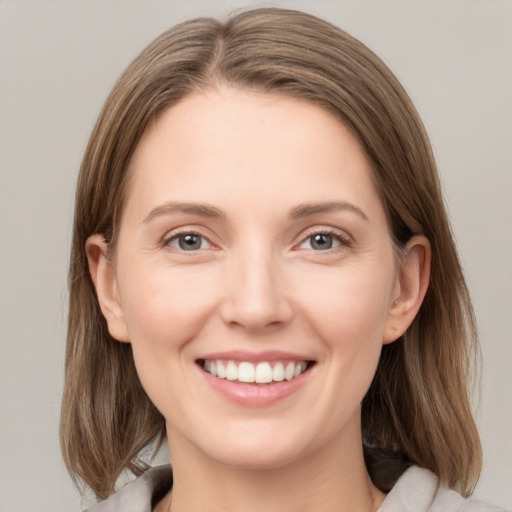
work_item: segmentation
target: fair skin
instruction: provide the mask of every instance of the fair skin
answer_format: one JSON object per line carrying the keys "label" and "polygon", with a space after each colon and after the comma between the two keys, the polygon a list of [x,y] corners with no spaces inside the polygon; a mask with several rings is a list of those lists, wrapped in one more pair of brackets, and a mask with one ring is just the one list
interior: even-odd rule
{"label": "fair skin", "polygon": [[[373,378],[383,344],[394,342],[408,327],[420,307],[428,282],[429,244],[422,236],[411,239],[399,264],[393,251],[386,215],[372,178],[372,169],[356,138],[333,115],[314,105],[300,100],[222,88],[193,94],[163,113],[146,131],[135,152],[117,247],[110,261],[102,235],[91,236],[86,244],[91,273],[111,335],[120,342],[131,343],[139,376],[148,395],[165,418],[174,473],[173,512],[218,511],[316,511],[375,511],[385,498],[368,477],[362,454],[360,404]],[[166,510],[170,496],[159,504],[157,510]],[[287,366],[297,373],[282,378]],[[211,374],[230,371],[229,379]]]}

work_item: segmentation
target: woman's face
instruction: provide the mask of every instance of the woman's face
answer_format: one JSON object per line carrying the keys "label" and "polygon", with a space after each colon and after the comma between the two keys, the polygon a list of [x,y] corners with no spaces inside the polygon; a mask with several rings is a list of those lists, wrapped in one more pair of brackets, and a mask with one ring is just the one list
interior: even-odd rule
{"label": "woman's face", "polygon": [[384,209],[373,181],[371,167],[357,140],[334,116],[312,104],[300,100],[226,89],[191,95],[162,114],[143,136],[131,163],[132,179],[129,185],[113,267],[100,263],[96,285],[112,336],[132,344],[136,366],[145,390],[166,419],[171,449],[184,447],[227,464],[255,467],[281,466],[322,450],[360,446],[360,403],[372,380],[383,343],[394,341],[405,327],[394,313],[402,291]]}

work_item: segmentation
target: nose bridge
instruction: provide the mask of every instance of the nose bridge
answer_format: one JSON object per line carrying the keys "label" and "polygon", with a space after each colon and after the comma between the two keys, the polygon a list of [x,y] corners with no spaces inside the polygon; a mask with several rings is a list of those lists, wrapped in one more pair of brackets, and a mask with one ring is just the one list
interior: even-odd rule
{"label": "nose bridge", "polygon": [[251,331],[257,331],[271,325],[275,326],[288,321],[291,315],[291,306],[288,299],[278,257],[272,247],[261,244],[251,244],[233,253],[229,267],[228,285],[226,289],[224,309],[224,318],[228,323],[240,325]]}

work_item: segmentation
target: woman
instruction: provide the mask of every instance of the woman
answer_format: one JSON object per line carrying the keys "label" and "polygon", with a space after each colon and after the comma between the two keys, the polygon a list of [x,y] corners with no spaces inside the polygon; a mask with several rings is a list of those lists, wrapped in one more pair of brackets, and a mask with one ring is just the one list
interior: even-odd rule
{"label": "woman", "polygon": [[[468,365],[476,342],[472,309],[447,220],[430,146],[418,115],[396,78],[365,46],[326,22],[296,11],[261,9],[235,15],[224,24],[210,19],[193,20],[165,32],[127,68],[107,100],[86,150],[78,182],[70,279],[70,305],[66,376],[61,432],[64,457],[72,475],[88,484],[100,499],[111,497],[93,511],[300,510],[492,510],[496,508],[461,497],[470,495],[480,472],[481,450],[467,394]],[[148,470],[143,457],[156,438],[156,446],[166,435],[173,466]],[[142,477],[114,495],[116,480],[125,468]]]}

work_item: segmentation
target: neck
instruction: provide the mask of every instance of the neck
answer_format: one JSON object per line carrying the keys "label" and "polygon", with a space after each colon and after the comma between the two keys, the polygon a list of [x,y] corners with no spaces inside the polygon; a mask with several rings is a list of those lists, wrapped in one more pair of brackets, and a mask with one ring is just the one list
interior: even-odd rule
{"label": "neck", "polygon": [[197,512],[207,510],[211,512],[254,512],[264,510],[268,512],[350,512],[376,511],[386,496],[374,487],[367,473],[362,452],[362,441],[356,444],[352,435],[350,444],[344,443],[343,439],[335,440],[320,452],[315,452],[283,466],[267,468],[250,468],[226,465],[205,455],[182,438],[177,440],[175,431],[169,443],[173,462],[172,512]]}

